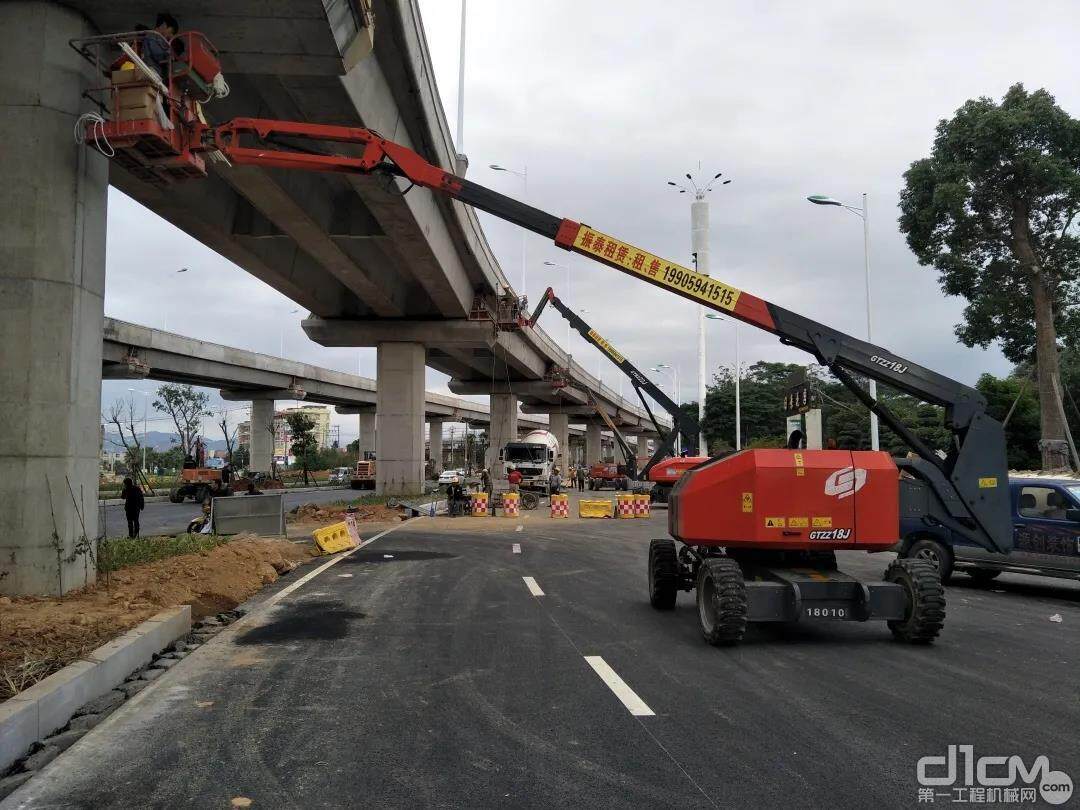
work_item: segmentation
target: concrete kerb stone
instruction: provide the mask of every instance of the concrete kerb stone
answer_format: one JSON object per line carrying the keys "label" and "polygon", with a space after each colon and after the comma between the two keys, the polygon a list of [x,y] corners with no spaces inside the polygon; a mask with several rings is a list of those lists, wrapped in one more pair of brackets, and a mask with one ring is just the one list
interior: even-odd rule
{"label": "concrete kerb stone", "polygon": [[155,653],[167,647],[178,638],[187,635],[190,629],[190,606],[184,605],[161,612],[114,640],[96,649],[83,659],[71,664],[0,705],[0,771],[4,770],[26,754],[33,744],[66,725],[81,707],[107,693],[122,682],[127,675],[150,661]]}

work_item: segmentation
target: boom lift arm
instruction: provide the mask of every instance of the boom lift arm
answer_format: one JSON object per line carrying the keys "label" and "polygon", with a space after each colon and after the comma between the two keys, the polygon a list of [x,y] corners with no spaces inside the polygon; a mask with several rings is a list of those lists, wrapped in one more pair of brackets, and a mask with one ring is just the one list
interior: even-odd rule
{"label": "boom lift arm", "polygon": [[[660,461],[673,455],[675,440],[681,432],[694,436],[698,435],[699,425],[696,419],[685,412],[608,341],[555,295],[553,289],[548,287],[529,320],[529,327],[534,326],[543,311],[550,302],[584,339],[607,355],[621,372],[628,377],[661,439],[656,450],[640,472],[640,478],[647,479],[650,471]],[[654,415],[645,395],[649,396],[667,412],[673,421],[671,431],[665,431]]]}
{"label": "boom lift arm", "polygon": [[[805,350],[825,366],[912,449],[917,457],[901,464],[913,476],[903,508],[946,526],[986,549],[1005,552],[1012,546],[1012,524],[1009,510],[1005,442],[1003,426],[985,413],[986,401],[978,391],[924,367],[683,266],[675,264],[573,220],[557,217],[438,168],[414,151],[362,128],[241,117],[219,125],[206,124],[191,94],[168,103],[172,127],[162,128],[151,122],[108,121],[95,126],[84,123],[83,141],[94,144],[100,136],[141,166],[160,164],[170,170],[164,181],[204,175],[202,155],[219,153],[234,164],[312,171],[394,175],[436,191],[553,240],[557,246],[588,257],[638,279],[777,335],[782,342]],[[941,459],[880,403],[872,399],[856,382],[853,373],[875,379],[926,402],[943,406],[954,441],[945,459]],[[302,145],[296,141],[350,144],[349,154],[334,154]],[[140,149],[142,143],[153,141],[154,150]],[[217,63],[203,71],[209,76]]]}

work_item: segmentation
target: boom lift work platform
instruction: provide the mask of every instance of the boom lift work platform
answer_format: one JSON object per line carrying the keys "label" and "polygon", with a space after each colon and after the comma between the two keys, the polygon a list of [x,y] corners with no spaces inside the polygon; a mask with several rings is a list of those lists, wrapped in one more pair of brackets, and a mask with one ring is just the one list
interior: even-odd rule
{"label": "boom lift work platform", "polygon": [[[172,128],[148,118],[135,127],[121,116],[84,119],[82,140],[145,172],[161,185],[201,176],[207,154],[238,164],[280,169],[381,175],[433,190],[553,240],[555,245],[778,336],[781,342],[809,352],[913,450],[914,458],[895,461],[885,452],[821,450],[750,450],[702,463],[683,474],[671,493],[667,538],[651,541],[648,566],[651,602],[657,609],[673,608],[679,590],[695,590],[701,629],[710,644],[739,642],[749,622],[885,619],[897,639],[924,644],[937,636],[944,622],[944,596],[937,570],[924,560],[898,559],[889,565],[882,582],[862,582],[835,570],[836,549],[887,550],[897,541],[900,514],[945,527],[988,550],[1005,553],[1013,546],[1003,425],[989,417],[980,392],[873,344],[845,334],[716,279],[664,259],[575,220],[557,217],[443,170],[410,149],[363,128],[246,118],[211,125],[200,107],[213,96],[192,79],[194,73],[206,87],[223,87],[212,46],[200,35],[188,33],[192,45],[168,65],[165,105]],[[942,408],[953,439],[943,459],[862,388],[855,375],[872,379]],[[102,111],[117,110],[121,86],[109,71]]]}

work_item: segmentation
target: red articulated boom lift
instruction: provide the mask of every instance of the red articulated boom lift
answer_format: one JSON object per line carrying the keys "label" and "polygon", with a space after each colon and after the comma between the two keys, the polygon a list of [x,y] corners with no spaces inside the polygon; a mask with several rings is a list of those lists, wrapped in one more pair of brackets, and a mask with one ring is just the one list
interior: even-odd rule
{"label": "red articulated boom lift", "polygon": [[[850,336],[688,268],[670,262],[574,220],[559,218],[443,170],[413,151],[362,128],[243,118],[216,125],[206,124],[200,107],[222,83],[212,47],[200,34],[186,34],[192,44],[172,60],[162,101],[172,128],[146,118],[136,127],[122,117],[86,119],[83,138],[162,184],[202,175],[204,155],[217,153],[231,163],[270,168],[396,176],[451,197],[553,240],[556,245],[776,335],[783,343],[805,350],[824,365],[913,450],[914,458],[895,461],[885,452],[825,450],[751,450],[701,463],[683,474],[671,493],[667,537],[651,542],[647,561],[651,603],[660,610],[673,608],[679,590],[695,590],[701,628],[710,644],[731,644],[741,639],[749,622],[884,619],[898,640],[925,644],[938,635],[945,617],[944,595],[936,569],[927,561],[900,558],[889,565],[882,582],[863,582],[836,570],[835,550],[885,551],[897,541],[900,513],[944,526],[991,551],[1007,553],[1012,545],[1004,430],[988,414],[980,392],[872,344]],[[926,402],[944,407],[953,442],[942,459],[859,385],[853,374],[875,379]],[[102,110],[117,109],[121,86],[112,73]],[[118,35],[106,44],[130,43],[135,35]],[[333,144],[348,144],[350,154],[332,154]],[[87,41],[72,44],[85,52]]]}

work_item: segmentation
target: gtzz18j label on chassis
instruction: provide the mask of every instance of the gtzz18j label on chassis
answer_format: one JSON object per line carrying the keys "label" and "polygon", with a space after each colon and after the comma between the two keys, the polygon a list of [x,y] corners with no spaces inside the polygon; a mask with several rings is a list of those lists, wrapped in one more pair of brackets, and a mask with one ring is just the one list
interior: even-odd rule
{"label": "gtzz18j label on chassis", "polygon": [[850,540],[853,531],[849,528],[836,528],[828,530],[819,530],[811,531],[809,535],[809,540]]}
{"label": "gtzz18j label on chassis", "polygon": [[871,362],[890,370],[903,375],[908,370],[908,366],[898,361],[877,355],[871,356]]}
{"label": "gtzz18j label on chassis", "polygon": [[594,257],[607,264],[667,287],[707,304],[713,304],[729,311],[734,310],[740,295],[739,290],[709,276],[667,261],[657,256],[582,225],[575,238],[574,247],[577,251]]}

